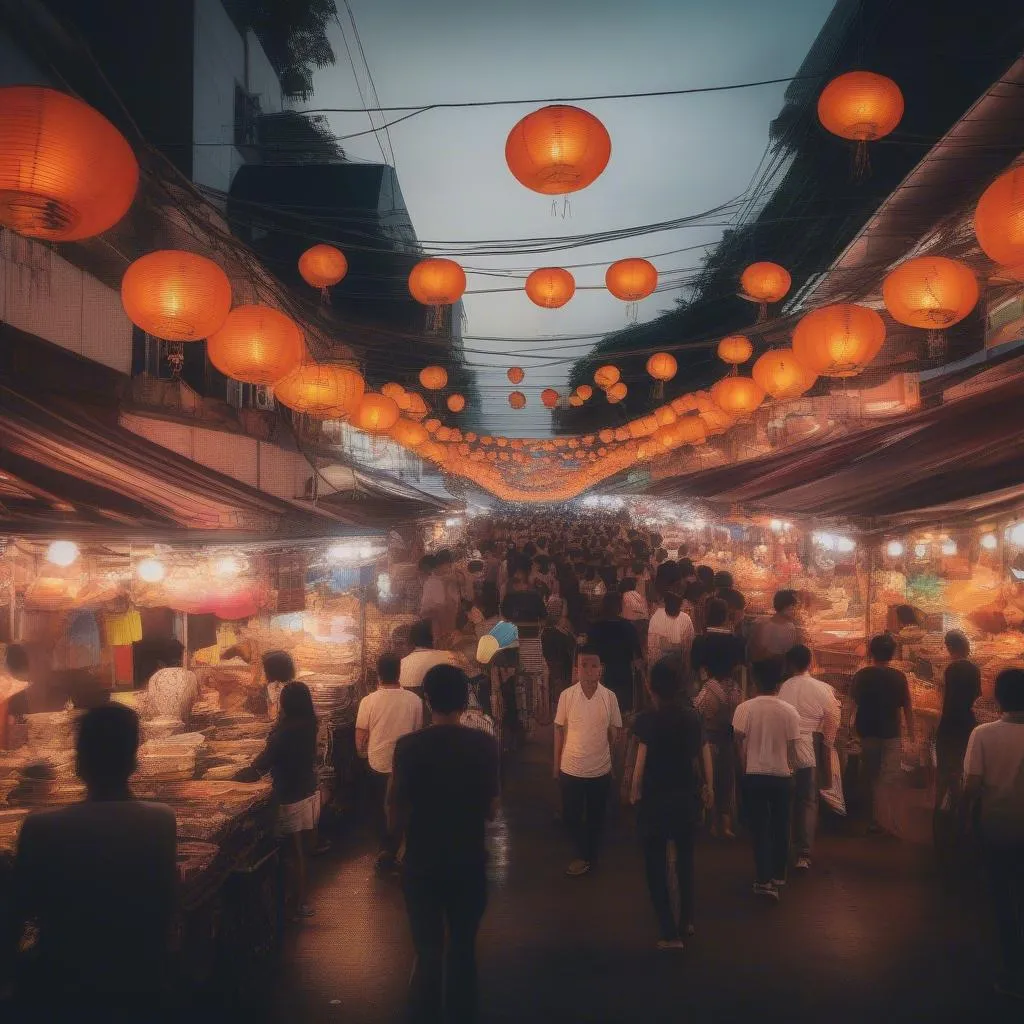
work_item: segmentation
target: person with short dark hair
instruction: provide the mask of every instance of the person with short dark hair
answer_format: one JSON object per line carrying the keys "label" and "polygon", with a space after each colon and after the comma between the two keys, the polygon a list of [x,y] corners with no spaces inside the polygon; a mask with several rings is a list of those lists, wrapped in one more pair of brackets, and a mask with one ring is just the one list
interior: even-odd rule
{"label": "person with short dark hair", "polygon": [[[705,773],[702,757],[702,733],[700,717],[686,698],[678,663],[664,659],[652,667],[648,684],[654,707],[637,715],[633,728],[638,744],[630,796],[631,803],[638,806],[637,820],[644,854],[647,884],[660,929],[659,949],[683,949],[683,936],[694,933],[694,848],[702,788],[708,804],[711,796],[703,782]],[[680,904],[678,919],[674,913],[669,893],[667,871],[669,842],[675,843],[677,880]]]}
{"label": "person with short dark hair", "polygon": [[637,632],[632,623],[625,619],[622,614],[623,606],[622,595],[616,591],[609,591],[603,599],[601,616],[591,630],[591,642],[596,648],[603,667],[603,684],[615,694],[622,712],[632,710],[634,702],[634,679],[642,663],[643,653]]}
{"label": "person with short dark hair", "polygon": [[902,710],[908,736],[913,736],[913,712],[908,681],[904,673],[890,667],[898,645],[889,633],[873,636],[869,644],[870,666],[861,669],[855,674],[850,687],[850,698],[854,708],[854,727],[861,740],[863,791],[869,831],[897,833],[892,790],[900,775],[901,753],[900,715]]}
{"label": "person with short dark hair", "polygon": [[727,605],[722,599],[714,598],[705,607],[705,633],[695,637],[692,644],[690,661],[692,669],[698,676],[704,673],[709,677],[721,681],[726,678],[732,678],[745,659],[745,648],[743,642],[729,626]]}
{"label": "person with short dark hair", "polygon": [[944,642],[951,659],[944,672],[943,698],[942,711],[935,737],[937,771],[936,777],[935,810],[940,813],[948,801],[951,810],[955,812],[960,795],[964,760],[969,736],[978,723],[972,707],[981,694],[981,676],[979,668],[970,659],[970,643],[965,634],[957,629],[946,633]]}
{"label": "person with short dark hair", "polygon": [[976,821],[985,858],[991,900],[1001,955],[1001,972],[997,981],[997,991],[1024,999],[1024,832],[1024,668],[1003,669],[995,681],[995,698],[1001,712],[1000,720],[977,726],[971,733],[967,745],[964,768],[965,781],[961,812],[961,822]]}
{"label": "person with short dark hair", "polygon": [[426,672],[432,667],[439,664],[453,664],[453,658],[450,652],[435,650],[433,627],[429,620],[423,619],[411,625],[410,638],[414,649],[401,660],[400,675],[400,686],[419,692],[422,686]]}
{"label": "person with short dark hair", "polygon": [[790,841],[790,813],[793,769],[797,762],[797,743],[800,733],[800,718],[795,709],[776,695],[784,673],[782,659],[774,658],[753,662],[752,673],[758,695],[739,705],[733,717],[733,725],[744,775],[743,782],[744,804],[749,821],[755,861],[756,879],[753,888],[754,894],[778,901],[781,889],[786,883]]}
{"label": "person with short dark hair", "polygon": [[773,599],[774,615],[758,618],[752,626],[748,647],[748,656],[752,661],[775,657],[782,658],[794,646],[803,641],[796,619],[799,607],[799,596],[795,590],[785,589],[776,592]]}
{"label": "person with short dark hair", "polygon": [[3,930],[0,966],[12,960],[25,923],[33,917],[39,927],[34,985],[24,992],[25,1010],[18,1020],[149,1020],[158,1017],[164,996],[177,886],[175,812],[167,805],[133,799],[128,782],[137,765],[139,721],[135,711],[114,703],[88,710],[81,720],[77,740],[77,774],[87,788],[86,801],[57,810],[29,815],[21,827],[11,888],[12,913]]}
{"label": "person with short dark hair", "polygon": [[653,664],[667,656],[677,658],[683,665],[687,663],[694,638],[694,627],[691,619],[682,609],[682,600],[679,594],[671,591],[665,594],[663,606],[652,614],[648,628],[647,643],[647,658],[649,664]]}
{"label": "person with short dark hair", "polygon": [[356,749],[360,757],[367,757],[373,818],[378,830],[379,848],[376,864],[378,872],[394,869],[401,838],[388,830],[385,801],[392,769],[395,745],[401,737],[423,727],[423,703],[415,693],[399,685],[401,661],[395,653],[382,653],[377,662],[378,688],[360,700],[357,712],[355,730]]}
{"label": "person with short dark hair", "polygon": [[469,701],[469,682],[464,672],[452,665],[436,665],[427,672],[422,684],[432,713],[430,727],[404,736],[396,742],[392,778],[388,793],[389,827],[394,834],[406,834],[406,851],[403,866],[403,889],[416,957],[410,989],[411,1010],[416,1021],[475,1021],[478,997],[475,940],[487,903],[485,825],[498,812],[498,748],[492,736],[460,723]]}

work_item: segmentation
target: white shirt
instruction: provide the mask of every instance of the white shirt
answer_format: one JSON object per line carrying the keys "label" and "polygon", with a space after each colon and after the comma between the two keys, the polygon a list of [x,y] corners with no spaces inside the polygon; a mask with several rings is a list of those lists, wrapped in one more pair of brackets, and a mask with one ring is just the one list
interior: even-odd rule
{"label": "white shirt", "polygon": [[1024,724],[1003,719],[977,726],[970,735],[964,761],[964,776],[980,776],[982,780],[981,811],[981,826],[986,838],[1000,842],[1024,843]]}
{"label": "white shirt", "polygon": [[797,744],[798,767],[815,767],[816,761],[813,738],[813,733],[822,732],[826,746],[833,747],[839,726],[841,711],[839,702],[832,687],[806,673],[787,679],[778,690],[778,697],[795,708],[800,718],[800,734]]}
{"label": "white shirt", "polygon": [[566,775],[578,778],[598,778],[611,772],[611,755],[608,733],[609,728],[622,728],[622,721],[616,696],[611,690],[599,684],[595,693],[588,699],[584,693],[581,684],[577,683],[560,693],[554,724],[565,728],[565,735],[560,768]]}
{"label": "white shirt", "polygon": [[382,774],[391,774],[395,744],[398,739],[421,728],[423,724],[423,702],[417,695],[405,689],[383,686],[361,699],[357,712],[356,729],[368,731],[368,762],[371,769]]}
{"label": "white shirt", "polygon": [[444,611],[448,603],[448,594],[445,580],[438,576],[431,575],[424,582],[420,606],[420,615],[427,618]]}
{"label": "white shirt", "polygon": [[404,688],[413,688],[421,686],[426,672],[435,665],[444,664],[456,664],[450,652],[431,649],[416,649],[401,660],[399,685]]}
{"label": "white shirt", "polygon": [[679,647],[685,653],[691,648],[695,633],[692,621],[686,613],[681,611],[676,618],[669,617],[663,607],[655,611],[650,620],[648,631],[648,659],[652,664],[661,658],[665,647]]}
{"label": "white shirt", "polygon": [[637,590],[626,592],[623,596],[623,617],[629,620],[640,620],[647,619],[649,615],[647,603],[641,593]]}
{"label": "white shirt", "polygon": [[797,741],[800,735],[800,718],[795,708],[777,697],[763,695],[751,699],[739,705],[733,716],[734,731],[744,734],[746,762],[744,768],[746,774],[790,777],[792,773],[788,761],[788,741]]}

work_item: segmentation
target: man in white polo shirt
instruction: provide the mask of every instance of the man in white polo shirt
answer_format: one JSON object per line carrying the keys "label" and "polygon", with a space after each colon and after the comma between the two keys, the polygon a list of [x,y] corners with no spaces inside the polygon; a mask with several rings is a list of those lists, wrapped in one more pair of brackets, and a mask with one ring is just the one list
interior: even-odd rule
{"label": "man in white polo shirt", "polygon": [[594,863],[603,829],[610,788],[612,763],[611,751],[622,722],[617,699],[613,692],[601,684],[602,664],[596,648],[589,644],[582,644],[578,649],[576,661],[576,682],[560,694],[555,717],[553,777],[561,783],[563,815],[576,855],[567,868],[567,874],[576,877],[586,874]]}
{"label": "man in white polo shirt", "polygon": [[377,869],[383,871],[394,867],[401,837],[391,834],[386,824],[385,805],[388,783],[391,775],[396,741],[403,736],[420,729],[423,724],[423,702],[417,694],[399,685],[400,661],[397,655],[385,653],[377,660],[378,689],[363,698],[358,707],[356,723],[356,745],[359,756],[366,756],[369,764],[374,817],[379,834],[380,848],[377,859]]}

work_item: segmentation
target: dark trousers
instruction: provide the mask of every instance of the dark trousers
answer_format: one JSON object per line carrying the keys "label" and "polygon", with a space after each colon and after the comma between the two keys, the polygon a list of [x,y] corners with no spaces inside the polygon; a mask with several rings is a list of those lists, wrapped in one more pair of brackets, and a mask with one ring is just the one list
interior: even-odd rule
{"label": "dark trousers", "polygon": [[[679,938],[683,929],[693,921],[694,903],[694,851],[695,833],[692,827],[681,826],[669,835],[651,835],[642,837],[647,886],[658,922],[661,937],[667,941]],[[679,892],[680,908],[678,922],[673,912],[668,883],[668,844],[674,841],[676,854],[675,873]]]}
{"label": "dark trousers", "polygon": [[410,1017],[413,1024],[470,1024],[477,1019],[478,990],[475,943],[477,933],[487,902],[485,873],[482,868],[452,868],[442,872],[427,874],[407,873],[403,879],[403,889],[416,957],[410,988]]}
{"label": "dark trousers", "polygon": [[745,775],[743,783],[745,808],[753,846],[757,883],[766,883],[773,879],[785,879],[789,856],[792,782],[789,777],[762,775]]}
{"label": "dark trousers", "polygon": [[377,772],[369,768],[371,809],[374,826],[378,837],[380,852],[393,860],[397,855],[401,842],[401,836],[395,836],[388,830],[386,811],[386,797],[390,774]]}
{"label": "dark trousers", "polygon": [[1020,983],[1024,982],[1024,845],[996,845],[988,843],[984,849],[988,881],[1004,973]]}
{"label": "dark trousers", "polygon": [[609,795],[611,775],[607,774],[596,778],[580,778],[560,773],[563,811],[563,818],[577,857],[589,863],[596,859],[603,831]]}
{"label": "dark trousers", "polygon": [[798,857],[810,857],[815,837],[818,815],[819,793],[817,781],[817,770],[815,766],[796,769],[795,777],[795,820],[794,824],[796,851]]}

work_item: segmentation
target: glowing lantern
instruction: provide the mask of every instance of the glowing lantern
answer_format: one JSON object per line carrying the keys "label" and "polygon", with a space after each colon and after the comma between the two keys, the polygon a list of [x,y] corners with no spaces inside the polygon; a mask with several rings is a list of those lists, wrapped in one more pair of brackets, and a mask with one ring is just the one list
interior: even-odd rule
{"label": "glowing lantern", "polygon": [[972,311],[979,297],[979,286],[973,272],[962,263],[943,257],[924,256],[909,260],[892,270],[884,279],[882,288],[885,305],[893,319],[901,323],[916,327],[934,330],[947,327],[960,321]]}
{"label": "glowing lantern", "polygon": [[526,397],[522,392],[514,391],[509,394],[508,399],[509,404],[514,410],[519,410],[525,407],[526,403]]}
{"label": "glowing lantern", "polygon": [[619,381],[607,389],[606,394],[608,402],[614,404],[620,402],[626,397],[628,390],[625,383]]}
{"label": "glowing lantern", "polygon": [[435,434],[437,430],[441,427],[441,421],[435,418],[429,418],[423,424],[424,428],[427,430],[428,434]]}
{"label": "glowing lantern", "polygon": [[607,365],[599,368],[594,375],[594,381],[596,385],[606,391],[620,380],[620,372],[618,368],[612,365]]}
{"label": "glowing lantern", "polygon": [[421,261],[414,266],[409,276],[409,289],[414,299],[424,305],[433,306],[451,305],[460,299],[466,288],[466,275],[460,265],[452,260],[444,258],[429,258]]}
{"label": "glowing lantern", "polygon": [[380,392],[395,401],[401,411],[405,412],[409,411],[411,404],[411,397],[400,384],[394,382],[390,382],[383,385],[380,390]]}
{"label": "glowing lantern", "polygon": [[557,391],[550,388],[545,388],[541,394],[541,401],[543,406],[549,409],[553,409],[557,406],[559,399],[559,395]]}
{"label": "glowing lantern", "polygon": [[785,268],[776,263],[764,261],[749,265],[742,273],[740,282],[744,297],[760,305],[758,320],[762,321],[767,318],[768,304],[779,302],[788,292],[791,286],[791,276]]}
{"label": "glowing lantern", "polygon": [[585,401],[575,392],[569,396],[569,405],[574,408],[582,407]]}
{"label": "glowing lantern", "polygon": [[286,315],[273,308],[261,305],[243,305],[231,310],[222,327],[207,339],[207,352],[209,359],[220,372],[236,380],[258,385],[274,385],[291,372],[301,363],[305,354],[303,335],[297,324]]}
{"label": "glowing lantern", "polygon": [[885,341],[885,326],[879,314],[869,308],[851,304],[834,304],[811,311],[799,321],[793,333],[792,348],[797,360],[813,373],[836,377],[849,377],[860,373],[877,355]]}
{"label": "glowing lantern", "polygon": [[440,425],[435,432],[435,439],[439,442],[449,442],[452,438],[452,429],[446,426]]}
{"label": "glowing lantern", "polygon": [[428,366],[421,370],[419,374],[419,380],[421,385],[427,390],[435,391],[443,389],[448,384],[448,374],[441,366]]}
{"label": "glowing lantern", "polygon": [[721,410],[737,418],[748,417],[761,405],[765,397],[765,392],[758,383],[751,378],[737,375],[730,375],[717,382],[711,389],[711,398]]}
{"label": "glowing lantern", "polygon": [[699,407],[696,399],[693,394],[684,394],[672,400],[670,405],[674,412],[681,416],[689,412],[697,411]]}
{"label": "glowing lantern", "polygon": [[523,369],[519,367],[510,367],[507,372],[507,377],[510,383],[514,385],[520,384],[525,377],[525,373]]}
{"label": "glowing lantern", "polygon": [[477,434],[473,432],[466,432],[465,437],[466,442],[475,442],[477,439]]}
{"label": "glowing lantern", "polygon": [[583,189],[597,179],[607,166],[611,153],[611,140],[603,124],[587,111],[569,105],[550,105],[528,114],[515,125],[508,135],[505,148],[506,161],[513,176],[527,188],[544,195],[563,195]]}
{"label": "glowing lantern", "polygon": [[139,168],[131,147],[114,126],[92,107],[59,91],[37,86],[14,86],[0,89],[0,224],[24,236],[68,242],[93,237],[113,227],[129,210],[138,186]]}
{"label": "glowing lantern", "polygon": [[424,427],[419,423],[401,417],[391,429],[390,436],[405,448],[415,448],[426,443],[429,439],[429,435]]}
{"label": "glowing lantern", "polygon": [[767,394],[778,400],[784,401],[794,399],[802,395],[812,387],[818,377],[798,361],[791,349],[779,349],[766,352],[756,360],[752,368],[752,377]]}
{"label": "glowing lantern", "polygon": [[620,427],[615,429],[614,436],[615,441],[620,442],[628,441],[630,436],[629,431],[627,427]]}
{"label": "glowing lantern", "polygon": [[459,413],[463,411],[466,405],[466,400],[461,394],[455,393],[448,396],[446,403],[448,409],[453,413]]}
{"label": "glowing lantern", "polygon": [[722,361],[732,365],[738,365],[748,360],[753,352],[753,345],[747,337],[740,335],[730,335],[720,340],[717,347],[717,355]]}
{"label": "glowing lantern", "polygon": [[1006,270],[1009,275],[1018,280],[1024,280],[1024,167],[1018,166],[1006,171],[984,191],[975,209],[974,228],[978,243],[987,256]]}
{"label": "glowing lantern", "polygon": [[627,302],[638,302],[654,292],[658,282],[657,270],[649,261],[639,258],[628,258],[613,263],[606,272],[606,288],[616,297]]}
{"label": "glowing lantern", "polygon": [[295,411],[323,418],[341,419],[349,416],[358,406],[365,392],[365,381],[361,374],[351,367],[329,364],[304,363],[273,386],[275,396],[282,404]]}
{"label": "glowing lantern", "polygon": [[646,368],[649,375],[657,381],[662,382],[668,381],[675,377],[678,369],[677,361],[670,353],[661,352],[651,355],[647,362]]}
{"label": "glowing lantern", "polygon": [[328,299],[328,288],[342,281],[348,270],[348,264],[345,255],[335,247],[324,244],[317,244],[306,250],[299,258],[298,267],[301,276],[307,284],[320,289],[323,297]]}
{"label": "glowing lantern", "polygon": [[584,402],[588,401],[593,396],[593,389],[591,385],[587,384],[581,384],[576,388],[575,392],[578,396]]}
{"label": "glowing lantern", "polygon": [[400,412],[395,402],[386,396],[375,392],[366,392],[360,401],[351,417],[352,424],[359,429],[371,433],[384,433],[390,431],[396,424],[400,417]]}
{"label": "glowing lantern", "polygon": [[679,417],[670,406],[660,406],[653,414],[655,418],[660,426],[666,426],[675,423]]}
{"label": "glowing lantern", "polygon": [[425,418],[428,411],[425,400],[418,392],[407,392],[409,403],[407,414],[411,419],[419,421]]}
{"label": "glowing lantern", "polygon": [[525,289],[527,296],[537,305],[544,308],[559,308],[567,304],[573,296],[576,288],[574,277],[570,272],[561,268],[541,268],[532,272],[526,280]]}
{"label": "glowing lantern", "polygon": [[681,418],[672,427],[678,440],[684,444],[703,444],[706,440],[706,424],[697,416],[686,416]]}
{"label": "glowing lantern", "polygon": [[599,439],[606,444],[611,443],[614,439],[614,430],[608,428],[604,428],[599,433]]}
{"label": "glowing lantern", "polygon": [[861,176],[868,168],[866,143],[889,135],[899,123],[904,113],[904,99],[898,85],[888,77],[865,71],[852,71],[839,76],[828,83],[819,97],[817,109],[819,119],[824,128],[836,136],[856,142],[855,172]]}

